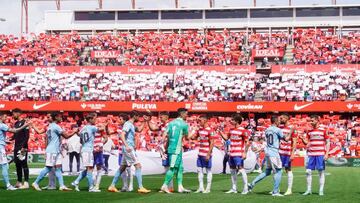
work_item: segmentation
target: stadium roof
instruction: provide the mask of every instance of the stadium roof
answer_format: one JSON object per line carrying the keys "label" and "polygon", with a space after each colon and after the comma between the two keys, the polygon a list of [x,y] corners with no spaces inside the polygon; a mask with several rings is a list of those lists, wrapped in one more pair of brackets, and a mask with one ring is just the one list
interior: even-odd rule
{"label": "stadium roof", "polygon": [[[25,32],[28,33],[28,6],[29,2],[52,2],[56,3],[56,6],[57,10],[61,10],[61,2],[90,2],[88,1],[94,2],[98,2],[98,8],[94,8],[94,10],[100,9],[104,8],[103,7],[103,2],[108,1],[106,0],[22,0],[21,2],[22,6],[21,13],[21,33],[23,33],[22,28],[23,30],[24,25],[23,20],[25,17]],[[131,2],[131,8],[127,9],[106,9],[107,11],[116,10],[173,10],[177,9],[182,10],[201,10],[201,8],[196,8],[198,9],[192,8],[179,8],[179,2],[181,2],[181,0],[173,0],[175,5],[173,9],[135,9],[136,0],[123,0],[124,2],[127,1]],[[244,0],[247,1],[251,4],[251,2],[253,6],[241,7],[218,7],[213,9],[234,9],[249,8],[253,8],[255,7],[260,9],[261,8],[287,8],[291,7],[293,1],[295,0],[284,0],[284,2],[288,2],[288,6],[270,6],[262,7],[264,6],[258,7],[257,4],[257,0]],[[209,3],[207,9],[215,7],[216,0],[208,0]],[[313,7],[326,7],[331,5],[311,5]],[[331,0],[332,5],[336,5],[336,0]],[[298,7],[309,7],[310,5],[307,6],[295,6]],[[83,11],[93,11],[93,10],[87,9]],[[220,1],[222,0],[217,0]]]}

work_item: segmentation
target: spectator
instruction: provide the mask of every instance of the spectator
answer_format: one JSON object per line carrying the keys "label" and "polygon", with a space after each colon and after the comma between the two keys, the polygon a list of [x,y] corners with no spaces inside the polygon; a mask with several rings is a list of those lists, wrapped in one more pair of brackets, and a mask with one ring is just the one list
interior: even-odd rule
{"label": "spectator", "polygon": [[[74,175],[73,170],[73,162],[75,156],[76,162],[76,169],[78,174],[80,170],[80,153],[81,147],[80,138],[76,133],[75,135],[69,138],[67,143],[68,143],[69,162],[69,175]],[[73,126],[74,128],[77,126]]]}
{"label": "spectator", "polygon": [[105,166],[105,174],[108,174],[109,170],[109,158],[111,154],[112,149],[115,148],[114,142],[112,141],[113,140],[108,138],[110,137],[106,137],[106,140],[103,146],[103,154]]}

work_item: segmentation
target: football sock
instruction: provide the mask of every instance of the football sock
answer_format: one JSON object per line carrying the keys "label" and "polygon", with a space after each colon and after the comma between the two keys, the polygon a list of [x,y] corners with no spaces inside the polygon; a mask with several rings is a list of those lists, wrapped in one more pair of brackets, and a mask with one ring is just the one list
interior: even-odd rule
{"label": "football sock", "polygon": [[323,191],[324,190],[325,180],[325,171],[323,170],[321,171],[319,171],[319,179],[320,191]]}
{"label": "football sock", "polygon": [[44,167],[35,181],[36,184],[40,184],[38,183],[50,172],[52,168],[50,167]]}
{"label": "football sock", "polygon": [[288,190],[292,190],[293,182],[293,177],[294,179],[293,175],[293,172],[292,171],[288,171]]}
{"label": "football sock", "polygon": [[55,176],[57,177],[59,184],[60,187],[63,187],[64,185],[64,183],[62,173],[61,168],[56,168],[55,171]]}
{"label": "football sock", "polygon": [[311,191],[312,187],[312,171],[311,169],[307,169],[306,172],[307,189],[307,191]]}
{"label": "football sock", "polygon": [[243,187],[244,191],[245,191],[249,190],[247,189],[248,185],[247,187],[248,184],[248,181],[247,174],[245,170],[246,169],[240,169],[241,175],[242,173]]}
{"label": "football sock", "polygon": [[207,168],[206,171],[207,169],[207,185],[206,189],[209,190],[211,189],[212,179],[213,174],[212,173],[211,168]]}
{"label": "football sock", "polygon": [[237,169],[230,169],[231,173],[232,188],[233,190],[237,190]]}
{"label": "football sock", "polygon": [[143,187],[142,182],[142,177],[141,168],[136,168],[135,173],[136,179],[137,177],[138,187],[141,188]]}
{"label": "football sock", "polygon": [[282,173],[282,169],[276,169],[276,173],[274,175],[274,188],[273,192],[274,194],[279,193],[279,189],[281,181]]}
{"label": "football sock", "polygon": [[8,187],[10,184],[9,179],[9,175],[8,173],[9,167],[8,163],[3,164],[1,165],[2,171],[2,175],[6,186]]}
{"label": "football sock", "polygon": [[203,172],[203,168],[199,167],[198,167],[197,171],[198,169],[198,174],[199,188],[200,190],[204,190],[204,182],[203,180],[204,176]]}

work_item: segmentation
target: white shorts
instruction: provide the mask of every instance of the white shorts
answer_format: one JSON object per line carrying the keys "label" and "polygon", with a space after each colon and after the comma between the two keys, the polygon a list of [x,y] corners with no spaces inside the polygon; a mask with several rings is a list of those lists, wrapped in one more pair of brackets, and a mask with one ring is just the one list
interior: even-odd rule
{"label": "white shorts", "polygon": [[45,165],[49,167],[53,167],[58,165],[62,165],[62,157],[61,153],[46,153],[46,163]]}
{"label": "white shorts", "polygon": [[6,154],[5,148],[1,147],[0,148],[0,164],[2,165],[3,164],[7,164],[8,162],[8,160]]}
{"label": "white shorts", "polygon": [[134,149],[133,148],[131,152],[126,152],[128,151],[123,152],[123,154],[121,164],[122,165],[130,166],[133,165],[140,163],[137,157],[136,153]]}
{"label": "white shorts", "polygon": [[265,156],[266,165],[266,169],[272,168],[271,169],[273,170],[278,169],[282,169],[282,164],[280,156],[271,157],[267,156]]}
{"label": "white shorts", "polygon": [[85,167],[93,167],[94,161],[94,156],[92,152],[81,152],[81,156],[84,168]]}

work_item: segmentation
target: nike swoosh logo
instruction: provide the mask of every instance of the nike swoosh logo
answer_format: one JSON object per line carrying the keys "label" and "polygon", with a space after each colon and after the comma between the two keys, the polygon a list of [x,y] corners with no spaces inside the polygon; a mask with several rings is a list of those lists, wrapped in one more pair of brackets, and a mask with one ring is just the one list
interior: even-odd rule
{"label": "nike swoosh logo", "polygon": [[295,103],[294,110],[297,111],[298,111],[309,106],[313,104],[313,103],[314,102],[303,105],[299,106],[296,104]]}
{"label": "nike swoosh logo", "polygon": [[52,102],[47,102],[49,103],[43,103],[45,104],[38,105],[35,103],[34,102],[33,109],[36,110],[37,110],[46,106],[50,104]]}

